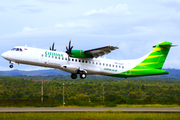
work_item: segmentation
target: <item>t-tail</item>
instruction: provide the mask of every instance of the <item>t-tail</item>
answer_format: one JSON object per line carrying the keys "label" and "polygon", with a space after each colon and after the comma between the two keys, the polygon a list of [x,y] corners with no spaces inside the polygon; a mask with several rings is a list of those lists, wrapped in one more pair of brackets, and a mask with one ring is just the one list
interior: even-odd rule
{"label": "t-tail", "polygon": [[144,61],[139,64],[140,65],[141,65],[154,68],[157,69],[162,69],[163,66],[167,56],[171,47],[175,45],[171,45],[173,44],[169,42],[162,42],[160,43],[156,46],[152,46],[155,47],[154,49]]}
{"label": "t-tail", "polygon": [[119,76],[124,77],[132,77],[145,76],[158,75],[169,74],[169,72],[164,70],[162,70],[162,68],[166,59],[167,56],[171,47],[175,46],[177,45],[172,45],[172,43],[171,42],[167,42],[163,41],[164,42],[160,42],[158,45],[154,46],[152,47],[154,47],[153,51],[149,54],[137,60],[139,61],[136,66],[132,68],[122,73],[120,73],[115,75],[111,75],[109,76],[121,77]]}
{"label": "t-tail", "polygon": [[[154,48],[152,52],[138,65],[135,68],[131,69],[131,73],[133,73],[130,75],[134,75],[132,74],[139,76],[154,75],[169,74],[169,72],[164,70],[161,70],[163,66],[169,52],[171,47],[176,45],[172,45],[172,43],[170,42],[163,42],[165,41],[162,42],[155,46],[153,46]],[[138,72],[135,72],[136,71]]]}

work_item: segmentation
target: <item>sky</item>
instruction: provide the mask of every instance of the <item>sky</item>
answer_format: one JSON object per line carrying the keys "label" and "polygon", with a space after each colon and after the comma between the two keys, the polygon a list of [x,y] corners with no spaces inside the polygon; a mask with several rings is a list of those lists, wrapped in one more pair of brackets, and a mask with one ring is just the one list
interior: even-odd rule
{"label": "sky", "polygon": [[[173,68],[180,69],[180,21],[180,0],[112,0],[114,1],[106,0],[15,0],[1,0],[0,9],[0,54],[11,49],[15,46],[26,46],[47,49],[55,41],[55,48],[59,51],[66,51],[66,46],[71,38],[74,49],[87,50],[110,45],[120,47],[116,50],[107,55],[103,56],[109,59],[123,60],[140,58],[153,50],[152,46],[157,44],[162,41],[167,41],[179,46],[171,48],[168,56],[163,68]],[[45,68],[26,65],[19,65],[15,64],[13,69],[24,70],[41,70]],[[13,70],[9,68],[9,62],[0,57],[0,71]]]}

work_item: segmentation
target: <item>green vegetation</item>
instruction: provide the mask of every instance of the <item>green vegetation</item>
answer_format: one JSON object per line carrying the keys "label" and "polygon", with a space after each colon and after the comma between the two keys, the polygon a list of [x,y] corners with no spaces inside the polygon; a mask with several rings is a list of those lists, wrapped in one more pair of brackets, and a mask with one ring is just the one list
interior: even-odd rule
{"label": "green vegetation", "polygon": [[[127,105],[134,106],[134,105],[142,107],[141,105],[145,106],[153,106],[151,107],[158,106],[163,107],[163,105],[175,107],[179,107],[180,103],[180,79],[174,78],[166,78],[150,77],[131,79],[111,80],[113,79],[84,79],[86,80],[78,79],[74,80],[70,79],[63,79],[55,78],[52,80],[44,82],[44,101],[42,104],[40,100],[41,96],[41,81],[35,81],[27,79],[22,78],[10,77],[6,77],[0,76],[0,107],[5,107],[14,106],[12,107],[33,106],[37,107],[44,106],[62,106],[63,94],[63,83],[65,83],[64,91],[65,95],[65,106],[99,106],[116,107],[114,106],[122,107]],[[104,98],[105,98],[103,103],[103,85],[104,87]]]}
{"label": "green vegetation", "polygon": [[125,120],[138,120],[136,119],[145,120],[179,120],[180,118],[180,113],[130,113],[112,112],[86,112],[84,113],[0,113],[0,119],[3,120],[9,119],[18,120],[25,120],[23,119],[30,120],[37,120],[41,119],[46,120],[55,120],[59,119],[64,120],[74,120],[78,119],[83,120],[116,120],[120,119]]}

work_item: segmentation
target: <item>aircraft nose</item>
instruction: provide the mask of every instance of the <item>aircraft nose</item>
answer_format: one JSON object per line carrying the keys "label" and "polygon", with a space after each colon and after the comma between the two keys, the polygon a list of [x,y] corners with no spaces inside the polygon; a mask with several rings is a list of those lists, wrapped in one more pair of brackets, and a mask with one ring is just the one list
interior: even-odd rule
{"label": "aircraft nose", "polygon": [[7,52],[4,52],[2,55],[3,58],[7,58],[8,56]]}

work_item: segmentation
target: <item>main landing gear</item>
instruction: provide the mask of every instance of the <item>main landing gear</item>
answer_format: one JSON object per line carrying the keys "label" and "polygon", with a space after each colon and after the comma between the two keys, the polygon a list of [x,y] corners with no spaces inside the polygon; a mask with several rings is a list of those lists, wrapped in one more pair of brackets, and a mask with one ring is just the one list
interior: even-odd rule
{"label": "main landing gear", "polygon": [[74,79],[78,78],[77,77],[77,74],[71,74],[71,78]]}
{"label": "main landing gear", "polygon": [[80,77],[81,79],[85,79],[86,77],[86,76],[85,72],[80,72]]}
{"label": "main landing gear", "polygon": [[[87,78],[86,77],[86,73],[84,71],[79,73],[80,74],[80,78],[83,79]],[[71,77],[72,79],[76,79],[77,78],[77,74],[73,74],[72,72]]]}

